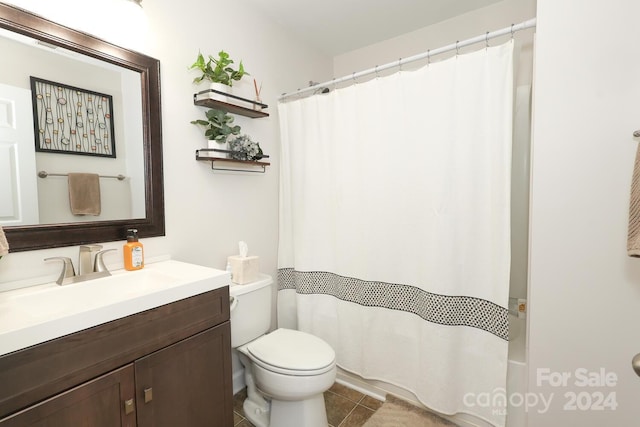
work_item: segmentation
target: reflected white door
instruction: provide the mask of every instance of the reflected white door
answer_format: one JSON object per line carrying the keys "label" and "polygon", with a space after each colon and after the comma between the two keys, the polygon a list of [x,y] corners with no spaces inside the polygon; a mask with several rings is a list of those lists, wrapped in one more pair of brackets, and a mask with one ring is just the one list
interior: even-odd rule
{"label": "reflected white door", "polygon": [[31,91],[26,89],[0,84],[0,226],[38,224],[39,220],[38,207],[36,167],[31,101]]}

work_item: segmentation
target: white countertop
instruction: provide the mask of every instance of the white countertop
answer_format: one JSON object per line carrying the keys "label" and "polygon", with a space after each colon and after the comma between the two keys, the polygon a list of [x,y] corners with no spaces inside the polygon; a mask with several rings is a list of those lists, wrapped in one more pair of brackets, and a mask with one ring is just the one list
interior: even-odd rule
{"label": "white countertop", "polygon": [[168,260],[146,265],[143,269],[134,271],[117,270],[109,277],[60,286],[52,283],[4,292],[0,293],[0,356],[5,354],[140,312],[226,286],[230,284],[230,274],[225,271],[172,260]]}

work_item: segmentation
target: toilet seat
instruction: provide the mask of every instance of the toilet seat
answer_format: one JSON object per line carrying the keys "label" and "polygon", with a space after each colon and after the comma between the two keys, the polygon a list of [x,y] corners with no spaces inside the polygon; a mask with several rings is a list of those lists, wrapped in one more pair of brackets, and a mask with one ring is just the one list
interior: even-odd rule
{"label": "toilet seat", "polygon": [[246,350],[252,361],[263,368],[276,373],[295,376],[307,376],[320,375],[333,369],[335,365],[335,351],[326,342],[319,338],[307,333],[290,329],[280,328],[251,342],[246,345]]}

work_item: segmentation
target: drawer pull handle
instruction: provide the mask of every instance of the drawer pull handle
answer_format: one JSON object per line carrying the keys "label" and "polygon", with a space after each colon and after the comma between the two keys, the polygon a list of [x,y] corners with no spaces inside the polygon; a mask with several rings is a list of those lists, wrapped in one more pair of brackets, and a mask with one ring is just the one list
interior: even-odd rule
{"label": "drawer pull handle", "polygon": [[146,388],[148,389],[144,389],[144,399],[145,403],[149,403],[153,398],[153,392],[152,388]]}
{"label": "drawer pull handle", "polygon": [[133,399],[129,399],[124,402],[125,414],[126,415],[128,415],[134,412],[134,401]]}

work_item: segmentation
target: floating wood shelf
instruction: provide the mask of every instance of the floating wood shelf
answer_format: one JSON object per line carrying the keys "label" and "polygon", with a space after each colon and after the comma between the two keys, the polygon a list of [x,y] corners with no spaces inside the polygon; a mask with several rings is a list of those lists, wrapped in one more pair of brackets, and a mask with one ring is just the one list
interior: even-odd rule
{"label": "floating wood shelf", "polygon": [[[209,157],[201,156],[201,151],[204,152],[214,151],[216,149],[203,149],[199,150],[196,150],[196,160],[201,161],[210,161],[212,170],[229,171],[234,171],[260,173],[266,173],[266,167],[271,164],[268,162],[260,161],[238,160],[229,158]],[[235,165],[240,165],[244,168],[240,168],[239,166],[233,167]]]}
{"label": "floating wood shelf", "polygon": [[[208,89],[194,94],[194,105],[218,109],[226,111],[230,113],[241,115],[252,118],[258,118],[267,117],[270,115],[262,110],[268,108],[268,105],[255,101],[211,89]],[[216,94],[223,95],[232,100],[234,100],[253,106],[254,108],[245,107],[231,103],[213,99],[206,97],[210,94]],[[257,106],[261,109],[256,109]]]}

